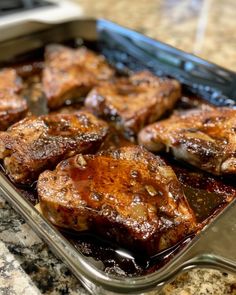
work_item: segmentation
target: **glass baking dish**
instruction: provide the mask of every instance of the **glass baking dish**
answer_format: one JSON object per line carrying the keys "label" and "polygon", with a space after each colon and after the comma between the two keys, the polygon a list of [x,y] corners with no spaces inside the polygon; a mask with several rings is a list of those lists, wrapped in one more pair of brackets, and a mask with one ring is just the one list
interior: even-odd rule
{"label": "glass baking dish", "polygon": [[[72,41],[78,45],[85,41],[89,44],[95,44],[111,63],[115,65],[118,71],[125,72],[132,70],[147,68],[160,76],[171,76],[176,78],[188,89],[192,92],[200,95],[209,102],[219,105],[235,106],[235,102],[232,98],[236,96],[234,87],[236,79],[236,74],[181,51],[105,20],[78,20],[57,24],[44,24],[44,29],[25,34],[21,33],[18,37],[0,40],[0,62],[3,66],[7,64],[22,60],[30,52],[36,52],[49,43],[63,43]],[[73,246],[68,239],[46,220],[9,180],[1,171],[0,176],[0,193],[5,197],[30,225],[44,240],[61,260],[65,262],[74,274],[88,290],[93,294],[147,294],[151,291],[160,289],[164,284],[172,280],[179,273],[197,267],[209,267],[231,272],[236,272],[236,253],[235,249],[236,235],[236,203],[235,198],[218,214],[192,239],[188,239],[186,243],[182,243],[177,252],[168,262],[161,267],[149,273],[132,276],[120,276],[105,272],[99,267],[97,262],[86,257]],[[157,258],[163,260],[168,253],[164,251]]]}

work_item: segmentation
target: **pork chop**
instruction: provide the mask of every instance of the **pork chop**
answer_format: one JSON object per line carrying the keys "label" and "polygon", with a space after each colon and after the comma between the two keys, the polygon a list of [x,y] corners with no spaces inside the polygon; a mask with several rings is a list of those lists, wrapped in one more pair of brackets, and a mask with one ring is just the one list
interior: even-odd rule
{"label": "pork chop", "polygon": [[180,97],[181,93],[180,84],[175,80],[158,78],[158,77],[147,71],[136,73],[127,78],[122,78],[115,80],[102,83],[94,88],[88,95],[85,101],[85,105],[89,108],[91,108],[95,114],[102,117],[116,122],[125,131],[132,134],[138,132],[142,127],[155,121],[161,117],[166,111],[171,110],[176,102]]}
{"label": "pork chop", "polygon": [[17,75],[15,69],[7,68],[0,71],[0,130],[4,130],[14,123],[23,118],[27,111],[27,102],[19,93],[22,88],[22,81]]}
{"label": "pork chop", "polygon": [[217,108],[208,106],[203,106],[202,108],[175,114],[168,119],[155,123],[144,128],[139,134],[139,143],[144,146],[149,150],[155,152],[165,149],[168,151],[171,150],[176,158],[187,162],[201,169],[217,175],[232,174],[236,174],[236,110],[224,107]]}
{"label": "pork chop", "polygon": [[37,188],[41,210],[46,218],[59,227],[72,229],[78,231],[89,230],[117,242],[120,245],[130,248],[134,251],[145,251],[148,255],[152,255],[171,246],[196,229],[195,218],[186,200],[179,182],[171,167],[167,165],[158,157],[138,146],[131,146],[109,151],[105,151],[95,155],[77,155],[61,162],[54,171],[45,171],[39,177]]}
{"label": "pork chop", "polygon": [[73,100],[84,96],[91,90],[93,86],[97,85],[100,81],[108,79],[114,75],[114,71],[107,63],[104,57],[93,52],[83,47],[76,49],[74,49],[60,45],[48,45],[45,50],[45,67],[43,71],[42,77],[43,89],[48,101],[48,106],[51,108],[57,108],[64,104],[66,100]]}
{"label": "pork chop", "polygon": [[0,159],[4,159],[4,165],[7,173],[14,182],[22,184],[28,184],[36,180],[40,172],[48,168],[53,168],[62,160],[77,153],[84,153],[96,151],[99,147],[106,135],[108,130],[107,124],[93,116],[92,114],[84,112],[76,112],[78,113],[68,114],[46,115],[36,117],[34,116],[28,117],[10,127],[7,132],[0,132]]}

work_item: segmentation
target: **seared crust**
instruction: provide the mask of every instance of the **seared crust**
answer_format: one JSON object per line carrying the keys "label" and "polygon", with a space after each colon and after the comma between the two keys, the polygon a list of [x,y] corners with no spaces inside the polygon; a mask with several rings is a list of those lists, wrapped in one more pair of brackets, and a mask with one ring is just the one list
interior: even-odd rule
{"label": "seared crust", "polygon": [[114,75],[113,69],[108,65],[103,56],[98,55],[91,51],[83,47],[82,48],[74,49],[59,45],[48,45],[45,50],[45,66],[42,79],[44,92],[47,98],[49,108],[56,108],[62,105],[66,100],[79,98],[87,94],[91,89],[94,86],[100,81],[108,79]]}
{"label": "seared crust", "polygon": [[22,84],[21,80],[17,75],[15,70],[10,68],[6,68],[0,72],[0,130],[4,130],[8,128],[12,124],[16,122],[22,118],[26,114],[27,110],[27,104],[24,98],[19,95],[19,93],[22,88]]}
{"label": "seared crust", "polygon": [[90,230],[116,241],[121,245],[131,248],[135,251],[143,250],[151,256],[155,253],[172,245],[195,230],[195,219],[182,191],[181,187],[172,168],[166,165],[160,158],[137,146],[132,146],[110,151],[105,151],[95,155],[77,155],[61,162],[54,171],[45,171],[39,177],[37,186],[41,209],[45,217],[57,226],[77,230],[75,231]]}
{"label": "seared crust", "polygon": [[228,108],[216,108],[208,106],[204,106],[200,109],[175,114],[166,120],[155,123],[143,129],[139,135],[139,143],[143,145],[148,149],[152,151],[158,151],[165,148],[169,150],[170,148],[176,157],[202,169],[217,175],[224,174],[236,174],[236,110]]}
{"label": "seared crust", "polygon": [[46,115],[38,117],[31,116],[22,120],[14,125],[5,132],[0,132],[0,158],[4,160],[4,165],[8,174],[13,181],[17,183],[26,184],[36,180],[40,172],[48,168],[54,168],[59,161],[77,153],[82,153],[97,150],[105,137],[109,128],[106,123],[98,119],[89,113],[83,112],[78,112],[73,114],[68,114]]}
{"label": "seared crust", "polygon": [[148,124],[153,122],[162,116],[168,110],[172,109],[177,100],[180,98],[181,92],[180,85],[176,80],[164,79],[158,78],[148,71],[144,71],[132,75],[128,78],[123,78],[108,82],[104,82],[93,89],[88,95],[85,101],[85,105],[93,110],[94,113],[102,117],[108,118],[113,121],[116,120],[119,125],[126,131],[134,133],[139,131],[143,127]]}

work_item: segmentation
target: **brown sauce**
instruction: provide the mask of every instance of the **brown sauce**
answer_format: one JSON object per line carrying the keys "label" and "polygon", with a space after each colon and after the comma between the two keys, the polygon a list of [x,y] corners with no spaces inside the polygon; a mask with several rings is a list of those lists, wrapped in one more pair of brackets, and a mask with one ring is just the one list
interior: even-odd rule
{"label": "brown sauce", "polygon": [[205,172],[196,169],[192,167],[190,168],[183,167],[180,163],[175,162],[175,164],[172,160],[172,165],[171,165],[176,173],[178,178],[182,185],[184,191],[189,203],[195,214],[197,222],[205,224],[212,217],[220,210],[221,210],[230,202],[236,197],[236,187],[230,179],[226,181],[219,177],[213,176]]}

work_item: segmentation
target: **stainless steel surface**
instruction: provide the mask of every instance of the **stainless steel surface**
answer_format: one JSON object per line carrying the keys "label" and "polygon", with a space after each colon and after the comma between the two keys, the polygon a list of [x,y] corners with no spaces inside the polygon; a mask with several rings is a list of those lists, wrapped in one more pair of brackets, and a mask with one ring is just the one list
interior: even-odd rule
{"label": "stainless steel surface", "polygon": [[59,0],[61,1],[53,0],[47,0],[55,5],[40,8],[7,15],[0,17],[0,27],[1,29],[0,40],[8,40],[17,36],[23,35],[37,31],[48,27],[48,24],[57,24],[82,17],[82,9],[79,5],[74,3],[69,0]]}
{"label": "stainless steel surface", "polygon": [[[121,278],[109,275],[99,270],[86,258],[75,250],[71,245],[47,220],[43,218],[27,200],[22,197],[6,177],[1,172],[0,177],[0,191],[5,197],[54,251],[69,267],[76,276],[91,293],[98,294],[144,294],[151,290],[160,288],[167,282],[173,280],[177,273],[196,267],[210,267],[232,272],[236,272],[236,253],[235,249],[236,237],[236,201],[232,202],[212,223],[204,228],[185,248],[160,270],[146,276]],[[96,40],[97,36],[96,31],[96,21],[92,20],[81,20],[53,26],[50,24],[46,26],[44,31],[26,35],[0,42],[0,54],[1,62],[10,60],[20,54],[43,46],[48,43],[55,42],[61,42],[72,38],[77,39],[82,38],[92,40]]]}

